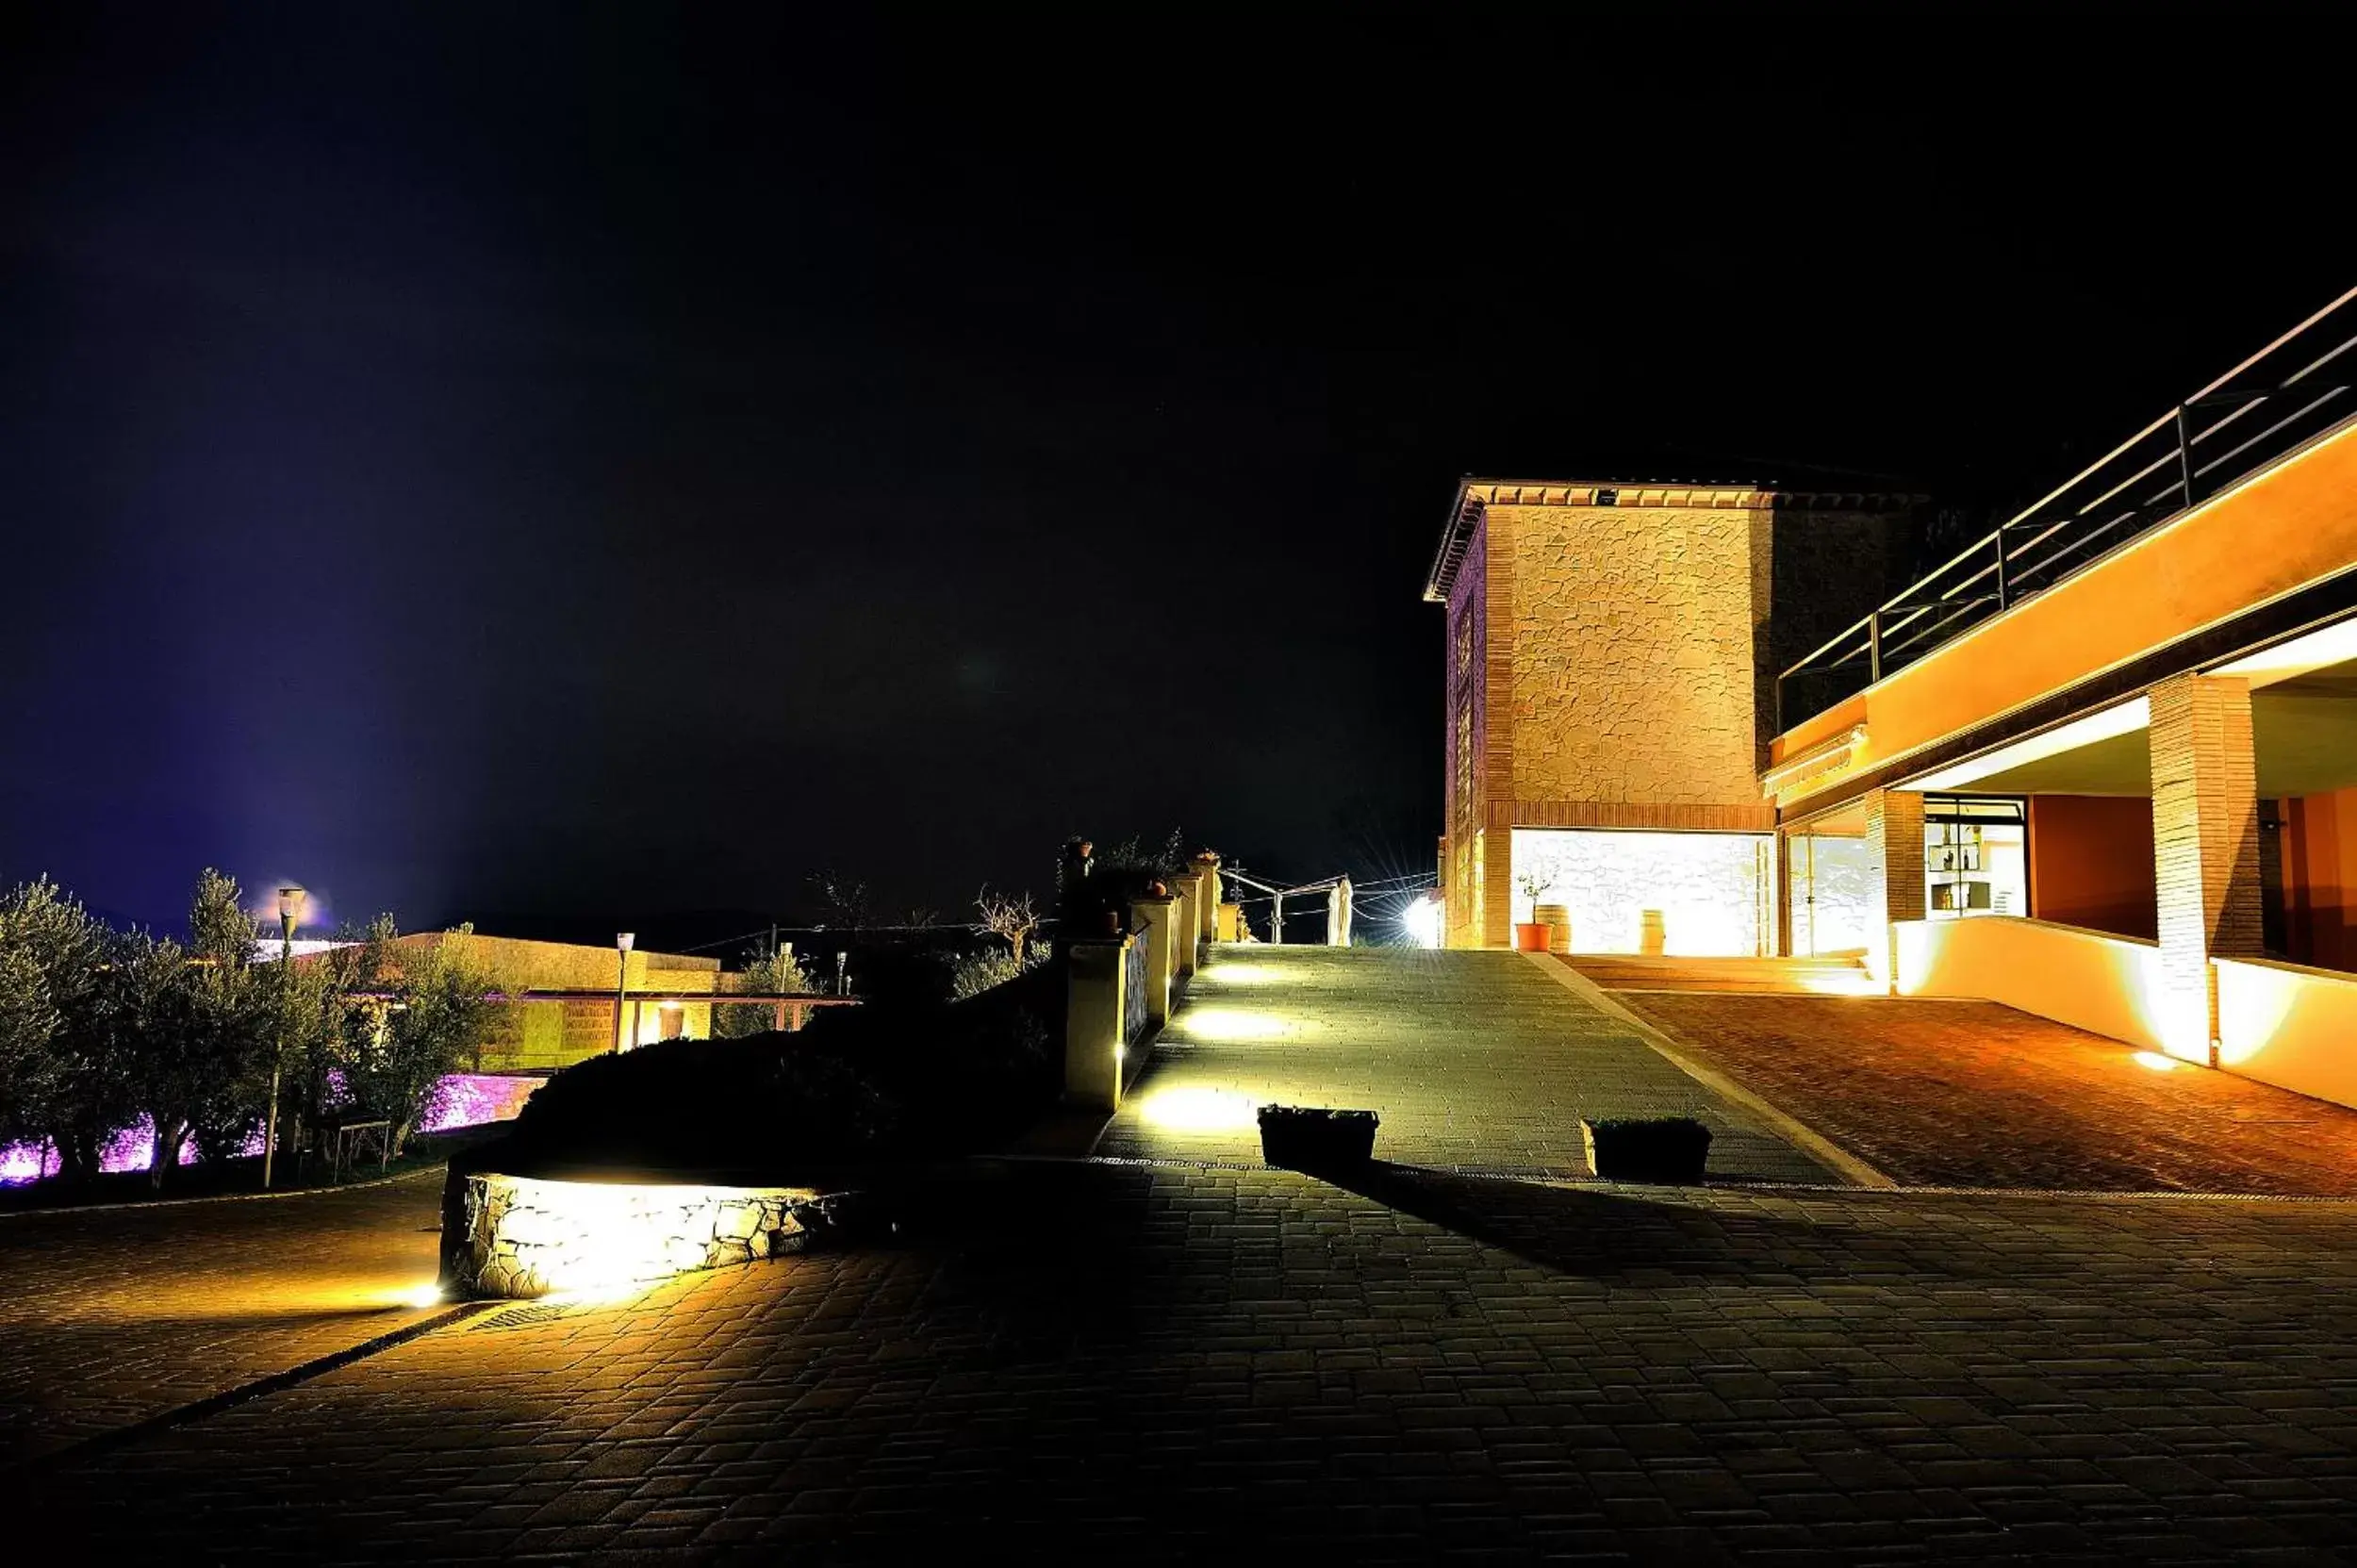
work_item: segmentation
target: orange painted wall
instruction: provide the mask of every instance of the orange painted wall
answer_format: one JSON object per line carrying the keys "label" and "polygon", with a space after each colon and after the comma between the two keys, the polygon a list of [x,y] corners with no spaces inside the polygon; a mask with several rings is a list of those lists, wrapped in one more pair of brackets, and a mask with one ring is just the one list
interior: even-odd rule
{"label": "orange painted wall", "polygon": [[2148,799],[2063,795],[2033,795],[2029,801],[2031,912],[2035,919],[2149,940],[2157,937],[2157,896],[2151,802]]}
{"label": "orange painted wall", "polygon": [[[1809,797],[2070,685],[2203,626],[2347,569],[2357,556],[2357,425],[2194,508],[2058,586],[2019,604],[1887,677],[1852,704],[1797,722],[1772,746],[1772,763],[1781,763],[1843,728],[1863,720],[1869,732],[1843,767],[1807,781]],[[1790,809],[1804,804],[1799,794],[1779,803]]]}
{"label": "orange painted wall", "polygon": [[2290,800],[2284,803],[2283,863],[2286,945],[2292,961],[2326,968],[2357,971],[2357,788]]}

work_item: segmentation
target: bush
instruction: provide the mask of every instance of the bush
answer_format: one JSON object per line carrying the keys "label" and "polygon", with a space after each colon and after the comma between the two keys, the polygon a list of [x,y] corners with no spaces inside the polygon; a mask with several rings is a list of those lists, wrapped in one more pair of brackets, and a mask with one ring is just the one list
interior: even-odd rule
{"label": "bush", "polygon": [[[815,976],[791,948],[781,948],[755,958],[744,970],[739,988],[750,993],[813,993],[821,989]],[[775,1007],[771,1004],[748,1004],[733,1006],[716,1003],[713,1010],[713,1033],[725,1037],[745,1037],[770,1032],[775,1028]]]}
{"label": "bush", "polygon": [[515,1140],[527,1151],[557,1161],[686,1169],[769,1168],[865,1159],[889,1144],[899,1123],[899,1110],[875,1082],[832,1053],[808,1050],[798,1034],[773,1033],[734,1039],[669,1041],[619,1054],[607,1053],[559,1072],[527,1100],[515,1124]]}
{"label": "bush", "polygon": [[614,1165],[790,1181],[814,1167],[899,1158],[944,1159],[993,1146],[1051,1102],[1060,1080],[1050,1044],[1060,1024],[1058,973],[1034,964],[1023,973],[960,1002],[825,1009],[801,1032],[729,1039],[671,1041],[597,1058],[559,1072],[526,1103],[510,1140],[494,1158],[527,1167]]}
{"label": "bush", "polygon": [[997,948],[958,958],[952,966],[948,997],[953,1001],[966,1000],[1013,981],[1047,963],[1049,951],[1043,946],[1031,945],[1019,962],[1010,949]]}

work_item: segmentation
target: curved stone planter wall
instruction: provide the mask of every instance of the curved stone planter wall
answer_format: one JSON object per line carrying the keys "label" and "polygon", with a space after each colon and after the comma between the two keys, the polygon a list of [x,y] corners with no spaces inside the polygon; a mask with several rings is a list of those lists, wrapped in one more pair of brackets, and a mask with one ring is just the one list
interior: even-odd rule
{"label": "curved stone planter wall", "polygon": [[455,1176],[464,1188],[445,1207],[441,1279],[445,1292],[464,1297],[531,1298],[550,1294],[622,1289],[686,1273],[800,1251],[825,1221],[821,1197],[816,1190],[557,1180],[485,1172]]}

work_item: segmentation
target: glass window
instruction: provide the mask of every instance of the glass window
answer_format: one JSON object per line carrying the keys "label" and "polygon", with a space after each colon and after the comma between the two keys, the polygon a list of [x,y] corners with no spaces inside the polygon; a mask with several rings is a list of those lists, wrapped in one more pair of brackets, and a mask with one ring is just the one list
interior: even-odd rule
{"label": "glass window", "polygon": [[1926,914],[1935,920],[1993,915],[2028,915],[2026,802],[2018,798],[1946,796],[1925,797]]}

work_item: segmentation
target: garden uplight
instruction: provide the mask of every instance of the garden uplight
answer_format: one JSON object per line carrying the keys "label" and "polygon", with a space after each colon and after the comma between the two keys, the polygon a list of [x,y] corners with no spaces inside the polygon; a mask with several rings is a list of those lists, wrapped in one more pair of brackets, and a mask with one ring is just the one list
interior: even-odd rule
{"label": "garden uplight", "polygon": [[1200,972],[1200,979],[1208,983],[1256,985],[1277,982],[1284,979],[1284,971],[1276,966],[1237,962],[1219,962],[1207,966]]}
{"label": "garden uplight", "polygon": [[1222,1134],[1252,1130],[1257,1126],[1257,1105],[1253,1098],[1240,1092],[1200,1088],[1174,1088],[1149,1093],[1138,1107],[1138,1116],[1150,1128],[1180,1134]]}
{"label": "garden uplight", "polygon": [[1215,1007],[1201,1007],[1188,1009],[1177,1021],[1186,1033],[1203,1039],[1227,1041],[1273,1040],[1303,1033],[1303,1024],[1271,1013]]}

